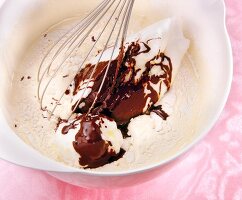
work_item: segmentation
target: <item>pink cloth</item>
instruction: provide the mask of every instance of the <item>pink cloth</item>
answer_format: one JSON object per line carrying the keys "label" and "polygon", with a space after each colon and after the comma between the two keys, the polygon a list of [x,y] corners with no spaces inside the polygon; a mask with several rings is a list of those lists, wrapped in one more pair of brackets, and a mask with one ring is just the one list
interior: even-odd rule
{"label": "pink cloth", "polygon": [[145,184],[123,189],[111,190],[84,189],[61,182],[43,172],[33,170],[13,165],[0,160],[0,200],[31,199],[37,200],[86,199],[102,199],[106,200],[113,199],[136,199],[141,200],[172,199],[176,200],[187,199],[191,200],[196,199],[232,199],[237,200],[242,199],[242,4],[241,0],[226,0],[227,12],[227,24],[233,48],[234,64],[234,77],[232,89],[228,102],[224,110],[222,115],[216,125],[206,138],[175,164],[168,172]]}

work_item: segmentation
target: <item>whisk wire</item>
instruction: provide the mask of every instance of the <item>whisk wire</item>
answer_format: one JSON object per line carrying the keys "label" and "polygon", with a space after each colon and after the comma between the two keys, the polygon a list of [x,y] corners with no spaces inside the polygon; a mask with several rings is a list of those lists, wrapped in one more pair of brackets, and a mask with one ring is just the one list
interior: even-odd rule
{"label": "whisk wire", "polygon": [[[93,29],[111,7],[115,1],[116,0],[113,0],[112,3],[98,19],[96,23],[92,26],[79,43],[72,48],[67,54],[58,66],[57,68],[50,78],[46,85],[40,98],[41,109],[42,108],[43,110],[43,103],[44,95],[45,95],[48,88],[48,87],[63,65],[76,48],[79,48],[77,47],[83,44],[83,43],[89,35]],[[43,75],[42,75],[40,83],[41,82],[42,82],[44,77],[48,70],[48,67],[47,69]],[[39,90],[40,92],[40,88],[41,84],[39,84],[38,92]],[[51,67],[51,65],[54,61],[53,59],[49,67]],[[88,25],[84,27],[87,28],[88,26]],[[84,31],[83,29],[82,32]],[[77,38],[76,39],[77,41]]]}
{"label": "whisk wire", "polygon": [[[40,94],[40,88],[43,82],[43,80],[46,74],[49,74],[49,71],[53,63],[61,51],[63,51],[70,40],[75,36],[76,32],[75,30],[66,41],[58,48],[56,53],[52,57],[51,61],[47,64],[47,66],[44,71],[41,77],[40,76],[40,72],[45,62],[49,57],[51,53],[55,48],[64,38],[66,36],[72,31],[76,28],[80,26],[82,23],[85,24],[85,20],[87,20],[89,22],[93,20],[99,12],[103,10],[104,6],[109,5],[107,4],[101,5],[103,4],[101,4],[97,7],[100,9],[94,9],[95,13],[93,16],[91,16],[89,20],[88,19],[88,17],[85,18],[73,28],[61,37],[52,47],[44,57],[42,61],[41,62],[38,72],[38,79],[39,83],[38,88],[38,99],[40,100],[41,108],[43,108],[42,103],[42,98]],[[82,32],[85,27],[84,28],[80,28],[76,30],[79,32]],[[64,58],[63,63],[69,58],[67,57]],[[107,2],[109,3],[109,1],[105,0],[104,3]],[[46,91],[44,89],[43,93],[44,95]],[[48,84],[45,86],[47,87],[50,85]],[[62,65],[59,66],[59,67],[60,68]],[[90,15],[91,14],[87,15],[90,16]],[[100,8],[98,7],[101,6]],[[116,0],[112,0],[114,1]]]}
{"label": "whisk wire", "polygon": [[[98,60],[93,69],[86,85],[82,94],[86,94],[85,93],[91,80],[92,79],[98,65],[104,53],[107,48],[113,33],[117,24],[119,18],[127,1],[128,0],[125,0],[120,11],[113,27],[110,34],[100,55]],[[111,55],[111,59],[110,57],[109,62],[105,71],[105,74],[103,79],[102,80],[101,84],[97,93],[95,96],[93,103],[88,112],[89,113],[94,104],[94,103],[97,99],[97,97],[101,90],[101,88],[105,79],[105,77],[110,66],[114,51],[117,45],[116,42],[117,44],[118,36],[114,47],[113,48]],[[74,107],[73,111],[75,111],[83,97],[83,95],[82,95],[77,102]],[[71,116],[70,114],[69,119]],[[120,27],[122,27],[121,25]]]}
{"label": "whisk wire", "polygon": [[[88,111],[88,114],[92,110],[102,89],[113,59],[114,53],[120,43],[121,51],[118,56],[122,54],[123,44],[125,40],[133,6],[135,0],[104,0],[83,19],[56,41],[41,61],[38,71],[38,79],[39,83],[38,88],[38,97],[41,108],[47,110],[51,116],[53,116],[58,106],[61,105],[61,101],[65,95],[65,91],[69,88],[73,81],[74,77],[64,91],[59,98],[55,99],[54,107],[50,111],[48,106],[44,106],[44,98],[51,83],[58,74],[66,62],[71,56],[75,50],[77,51],[84,43],[88,37],[105,16],[114,5],[114,8],[104,26],[91,47],[88,51],[78,68],[75,75],[81,70],[93,51],[108,27],[112,19],[115,19],[114,23],[108,36],[104,46],[99,54],[98,60],[93,68],[85,86],[81,89],[82,91],[81,96],[76,103],[68,119],[70,118],[83,98],[98,66],[105,52],[108,48],[112,48],[110,58],[106,67],[103,78],[91,106]],[[114,45],[110,45],[114,32],[117,28],[117,24],[121,18],[121,23],[117,33]],[[58,62],[56,67],[51,71],[52,66]],[[114,77],[118,76],[116,72]],[[112,86],[114,86],[114,82]]]}
{"label": "whisk wire", "polygon": [[[111,63],[113,58],[114,52],[117,47],[122,28],[123,28],[123,24],[126,17],[127,13],[129,13],[130,4],[131,5],[133,0],[127,4],[126,12],[125,10],[125,12],[120,26],[117,38],[113,47],[113,48],[110,59],[109,60],[108,65],[105,71],[104,78],[103,78],[100,86],[97,93],[96,94],[93,102],[92,103],[91,107],[89,109],[87,114],[89,114],[93,108],[97,100],[98,96],[100,93],[103,87],[105,80],[107,76],[107,74],[110,68]],[[117,20],[113,28],[108,41],[108,43],[113,33],[117,23]],[[122,40],[120,45],[121,47],[122,48],[124,40],[124,35],[125,31],[124,31],[122,36]],[[122,7],[122,9],[120,13],[119,12],[118,20],[119,18],[124,7]],[[81,99],[80,97],[79,102]],[[86,88],[88,86],[87,84]],[[114,80],[116,79],[115,77]],[[123,56],[122,54],[121,56]],[[118,67],[120,67],[119,65]],[[126,1],[125,2],[126,4]]]}
{"label": "whisk wire", "polygon": [[[110,0],[104,0],[83,19],[72,28],[66,32],[63,36],[60,37],[48,51],[45,55],[43,59],[41,61],[40,66],[38,70],[37,77],[38,77],[38,81],[40,81],[40,72],[47,58],[53,50],[63,39],[64,38],[71,32],[77,28],[79,26],[87,19],[91,16],[97,11],[101,9],[103,9],[103,5],[105,7],[108,2],[109,4]],[[73,35],[75,33],[74,31]]]}
{"label": "whisk wire", "polygon": [[[76,72],[77,74],[79,70],[80,71],[83,66],[83,65],[86,61],[87,60],[98,41],[100,39],[107,27],[109,22],[110,22],[113,16],[117,9],[117,6],[116,8],[109,18],[108,21],[99,35],[96,40],[94,44],[90,50],[89,51],[87,55],[84,59],[80,65],[80,66]],[[65,94],[65,92],[63,92],[60,98],[57,102],[50,114],[52,115],[60,102],[64,96]],[[94,73],[96,68],[95,68],[92,72],[88,81],[86,85],[87,86],[90,84],[90,81],[93,76]],[[87,87],[85,87],[84,90],[83,94],[85,94],[85,93],[87,89]],[[102,55],[101,55],[97,63],[99,63],[102,56]],[[67,90],[69,86],[72,82],[72,80],[68,86],[67,86],[66,90]],[[102,54],[103,54],[104,50],[102,50]],[[77,102],[78,105],[81,102]],[[118,5],[119,5],[121,1],[120,1]],[[74,111],[76,108],[75,106]],[[95,67],[97,67],[96,65]]]}

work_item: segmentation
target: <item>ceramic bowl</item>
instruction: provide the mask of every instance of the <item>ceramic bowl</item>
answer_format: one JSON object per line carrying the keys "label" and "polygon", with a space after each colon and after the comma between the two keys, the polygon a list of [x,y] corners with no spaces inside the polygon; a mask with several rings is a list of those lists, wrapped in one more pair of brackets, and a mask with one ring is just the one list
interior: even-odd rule
{"label": "ceramic bowl", "polygon": [[0,158],[19,165],[45,171],[51,175],[59,179],[72,184],[84,187],[109,188],[122,187],[145,182],[153,178],[166,171],[175,159],[179,157],[200,141],[209,131],[214,125],[223,109],[229,93],[232,79],[232,56],[230,43],[225,24],[225,9],[224,2],[220,0],[144,0],[142,4],[137,0],[134,6],[134,13],[141,13],[148,16],[154,21],[168,17],[177,16],[182,19],[186,36],[191,40],[190,52],[199,70],[199,75],[201,78],[199,94],[199,105],[203,111],[198,120],[198,125],[195,133],[185,140],[182,145],[172,150],[169,156],[157,163],[134,170],[125,170],[121,172],[92,172],[65,166],[59,163],[45,157],[38,152],[27,145],[16,135],[11,127],[11,117],[14,113],[9,113],[8,97],[9,99],[8,89],[11,82],[14,69],[17,67],[24,53],[34,40],[38,38],[42,32],[52,25],[68,17],[72,17],[80,12],[87,12],[98,2],[94,0],[85,1],[75,0],[8,0],[1,6],[0,13],[0,121]]}

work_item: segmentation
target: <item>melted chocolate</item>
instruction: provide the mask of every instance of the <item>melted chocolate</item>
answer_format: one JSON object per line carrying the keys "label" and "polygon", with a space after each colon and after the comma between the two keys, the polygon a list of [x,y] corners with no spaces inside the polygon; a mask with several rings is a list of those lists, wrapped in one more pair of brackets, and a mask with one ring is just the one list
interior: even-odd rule
{"label": "melted chocolate", "polygon": [[[99,88],[109,62],[100,62],[97,66],[97,68],[93,76],[94,84],[92,91],[86,99],[82,99],[80,103],[84,102],[85,106],[74,111],[77,113],[87,113],[97,94],[97,101],[96,101],[92,111],[93,114],[103,114],[112,118],[116,121],[118,125],[122,125],[128,123],[130,119],[144,113],[149,110],[151,106],[157,102],[159,98],[159,95],[150,84],[157,84],[162,79],[169,90],[172,76],[172,65],[170,58],[159,52],[156,56],[149,61],[145,63],[146,70],[138,81],[135,78],[139,70],[133,70],[136,63],[135,57],[141,54],[149,53],[151,49],[147,43],[137,41],[130,44],[127,49],[124,56],[122,52],[115,60],[111,61],[107,76],[105,79],[104,84],[99,95],[97,92]],[[83,80],[88,79],[95,65],[88,64],[76,77],[75,80],[75,86],[74,95],[78,92],[79,86]],[[159,66],[164,73],[159,76],[153,75],[149,75],[153,66]],[[145,89],[147,89],[151,92],[149,94],[145,94]],[[149,103],[146,110],[144,110],[148,100],[149,98]],[[168,61],[169,65],[163,65],[164,61]],[[144,50],[141,50],[141,45],[143,45]],[[127,75],[129,75],[129,80],[126,80]],[[160,92],[161,90],[161,84],[160,86]]]}
{"label": "melted chocolate", "polygon": [[[146,43],[137,41],[130,44],[125,53],[123,46],[120,50],[118,57],[110,62],[110,65],[108,69],[109,61],[101,62],[97,65],[92,78],[93,84],[91,93],[85,98],[81,99],[80,104],[84,102],[84,106],[81,107],[73,105],[72,109],[76,108],[73,112],[84,114],[80,121],[80,129],[76,135],[73,144],[75,150],[80,155],[79,164],[88,168],[95,168],[114,161],[122,157],[125,151],[121,149],[118,155],[113,151],[108,150],[110,144],[102,139],[100,127],[100,116],[113,119],[115,120],[124,137],[128,137],[128,124],[131,118],[135,117],[141,114],[154,112],[163,119],[166,120],[168,116],[162,109],[161,107],[154,107],[154,105],[159,99],[159,95],[161,91],[162,84],[165,84],[168,89],[170,88],[172,75],[172,64],[170,58],[160,52],[153,58],[145,63],[145,70],[137,81],[136,76],[140,69],[135,70],[136,62],[135,57],[141,54],[145,54],[150,52],[149,39]],[[96,65],[89,64],[76,75],[74,82],[74,88],[73,95],[75,95],[79,92],[81,85],[84,81],[89,79]],[[151,69],[156,66],[160,67],[160,70],[164,72],[162,75],[150,75]],[[62,133],[65,134],[71,129],[76,129],[76,121],[71,124],[63,128]],[[108,71],[103,86],[98,94],[98,91],[107,69]],[[159,93],[152,86],[153,84],[157,84],[160,82]],[[86,114],[90,108],[95,98],[96,100],[89,115]],[[65,93],[69,94],[70,89]],[[147,89],[149,93],[144,93]],[[166,62],[168,65],[162,64]]]}
{"label": "melted chocolate", "polygon": [[[84,115],[81,117],[80,124],[80,129],[76,135],[75,137],[75,141],[73,142],[73,146],[76,152],[80,155],[79,162],[81,166],[84,166],[84,168],[94,168],[99,167],[118,159],[124,154],[124,150],[120,151],[117,155],[114,151],[107,149],[111,145],[101,138],[100,122],[101,124],[100,116],[94,116]],[[63,128],[62,133],[65,134],[71,129],[75,129],[76,127],[76,121],[73,122],[73,123]],[[97,124],[98,119],[100,123]]]}
{"label": "melted chocolate", "polygon": [[[100,86],[104,76],[106,67],[108,66],[108,61],[99,63],[93,75],[93,78],[94,84],[92,87],[92,91],[88,97],[84,99],[81,100],[80,105],[83,101],[86,105],[80,109],[79,108],[74,112],[80,113],[78,112],[85,113],[89,110],[89,109],[93,102],[96,96],[97,95],[98,95],[97,99],[96,104],[93,108],[101,107],[105,107],[104,105],[104,101],[106,97],[110,95],[113,82],[118,62],[119,61],[115,60],[110,63],[110,69],[105,80],[101,91],[100,94],[96,94]],[[82,70],[78,74],[75,78],[74,80],[75,84],[75,88],[73,94],[74,96],[79,91],[79,87],[82,81],[89,78],[95,66],[96,65],[91,65],[89,64]],[[73,107],[71,108],[73,108],[77,105],[73,105]]]}
{"label": "melted chocolate", "polygon": [[127,123],[123,125],[119,125],[118,128],[122,133],[124,139],[131,136],[128,135],[128,124],[130,123]]}

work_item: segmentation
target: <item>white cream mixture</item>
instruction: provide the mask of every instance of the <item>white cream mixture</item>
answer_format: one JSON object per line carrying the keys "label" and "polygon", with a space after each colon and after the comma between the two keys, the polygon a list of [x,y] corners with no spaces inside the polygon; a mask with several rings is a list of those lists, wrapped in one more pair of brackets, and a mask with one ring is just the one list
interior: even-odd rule
{"label": "white cream mixture", "polygon": [[[129,132],[130,138],[126,138],[123,147],[126,151],[125,155],[117,161],[93,170],[112,171],[118,171],[124,169],[137,168],[154,163],[166,158],[171,152],[172,147],[178,145],[182,145],[184,139],[192,132],[193,128],[194,105],[196,101],[198,86],[196,73],[194,70],[194,66],[187,52],[184,58],[176,77],[170,90],[160,102],[164,109],[169,115],[168,120],[163,120],[155,114],[138,116],[130,121],[129,128]],[[72,145],[74,137],[74,133],[70,133],[64,136],[59,133],[55,133],[56,121],[55,119],[48,120],[40,109],[39,103],[37,99],[37,71],[40,60],[52,45],[65,30],[66,26],[61,28],[55,29],[46,36],[40,38],[26,56],[26,58],[21,66],[16,70],[13,82],[12,98],[13,110],[16,114],[14,117],[15,124],[14,124],[17,134],[28,144],[32,146],[46,156],[68,165],[76,167],[80,167],[78,161],[79,156],[75,151]],[[66,62],[66,67],[75,69],[79,66],[81,59],[80,52],[76,52],[76,56],[74,56]],[[168,56],[177,57],[172,50],[177,47],[174,39],[173,44],[170,44],[172,48],[167,48]],[[61,81],[57,81],[50,87],[54,87],[48,95],[55,94],[57,88],[62,86]],[[179,65],[180,61],[175,59],[173,65]],[[116,147],[119,145],[117,141]]]}

